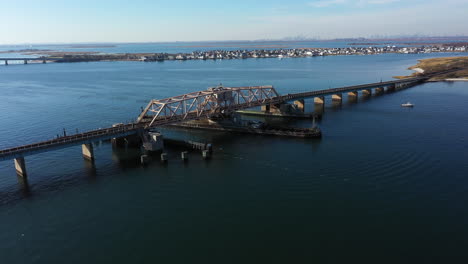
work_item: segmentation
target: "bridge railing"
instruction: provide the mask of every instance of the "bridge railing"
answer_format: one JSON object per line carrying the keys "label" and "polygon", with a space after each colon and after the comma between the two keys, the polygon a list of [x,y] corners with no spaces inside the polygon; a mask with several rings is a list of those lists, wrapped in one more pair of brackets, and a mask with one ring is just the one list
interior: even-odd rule
{"label": "bridge railing", "polygon": [[7,149],[4,150],[0,150],[0,156],[5,155],[9,155],[21,151],[39,148],[46,147],[54,145],[64,144],[76,141],[91,139],[102,136],[107,135],[118,134],[128,132],[136,129],[141,127],[141,125],[129,124],[130,125],[125,125],[114,127],[95,130],[83,133],[60,137],[58,138],[41,142]]}

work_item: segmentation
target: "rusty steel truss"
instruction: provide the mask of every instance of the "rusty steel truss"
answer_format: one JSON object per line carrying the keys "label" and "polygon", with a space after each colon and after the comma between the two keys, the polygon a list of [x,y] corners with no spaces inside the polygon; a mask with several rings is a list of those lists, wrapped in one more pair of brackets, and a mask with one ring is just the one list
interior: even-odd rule
{"label": "rusty steel truss", "polygon": [[148,127],[176,122],[192,120],[203,118],[210,118],[216,116],[230,113],[237,110],[258,106],[270,103],[278,103],[281,97],[272,86],[233,87],[216,86],[203,91],[195,92],[160,100],[151,100],[150,102],[137,119],[137,123],[145,122],[149,122]]}

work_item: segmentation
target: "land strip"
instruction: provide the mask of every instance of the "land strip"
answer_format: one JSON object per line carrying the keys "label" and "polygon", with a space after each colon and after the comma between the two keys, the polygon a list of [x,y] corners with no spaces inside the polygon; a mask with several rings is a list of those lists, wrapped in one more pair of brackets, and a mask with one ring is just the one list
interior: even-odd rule
{"label": "land strip", "polygon": [[407,54],[434,53],[451,53],[456,52],[461,53],[468,52],[468,43],[462,43],[465,45],[458,43],[455,45],[445,45],[410,47],[382,46],[366,47],[320,48],[268,49],[219,50],[197,51],[187,53],[103,53],[92,51],[81,52],[73,51],[69,52],[63,51],[37,50],[25,50],[24,55],[35,55],[42,56],[37,59],[46,57],[54,59],[57,62],[79,62],[102,61],[154,61],[177,60],[210,60],[233,59],[262,58],[291,58],[321,56],[352,55],[368,55],[392,53]]}
{"label": "land strip", "polygon": [[408,68],[415,71],[412,75],[406,76],[394,76],[400,79],[412,77],[418,77],[424,74],[424,75],[447,71],[451,71],[451,72],[444,74],[437,75],[437,76],[430,79],[429,81],[445,81],[464,80],[464,79],[468,80],[468,56],[461,57],[448,57],[427,59],[419,60],[419,63]]}

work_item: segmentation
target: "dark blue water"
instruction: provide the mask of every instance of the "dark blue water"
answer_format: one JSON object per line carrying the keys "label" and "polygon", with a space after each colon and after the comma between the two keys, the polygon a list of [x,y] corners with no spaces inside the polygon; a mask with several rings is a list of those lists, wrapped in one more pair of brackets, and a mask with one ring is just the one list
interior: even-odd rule
{"label": "dark blue water", "polygon": [[[95,167],[84,161],[79,146],[27,157],[28,185],[21,184],[16,177],[12,161],[2,161],[0,166],[0,259],[5,263],[155,263],[191,263],[195,262],[242,263],[376,262],[383,263],[461,263],[467,256],[468,236],[466,204],[468,200],[468,117],[466,107],[468,100],[468,83],[430,83],[352,104],[345,102],[341,108],[333,107],[329,101],[320,125],[324,134],[322,140],[294,139],[196,131],[166,131],[168,136],[212,142],[215,148],[213,159],[206,163],[198,152],[191,152],[188,165],[179,161],[179,149],[168,149],[170,160],[166,167],[156,162],[143,169],[138,163],[138,154],[123,151],[115,152],[108,142],[97,143]],[[410,72],[405,69],[418,59],[440,55],[407,55],[387,54],[372,56],[341,56],[317,58],[166,62],[161,63],[118,62],[30,65],[15,65],[0,68],[0,148],[51,138],[65,129],[70,132],[106,126],[135,118],[142,107],[152,98],[162,98],[203,89],[221,82],[227,86],[272,84],[281,94],[385,80]],[[401,108],[400,104],[408,101],[415,103],[414,109]],[[311,121],[290,121],[295,126],[309,126]],[[313,110],[309,100],[306,111]]]}

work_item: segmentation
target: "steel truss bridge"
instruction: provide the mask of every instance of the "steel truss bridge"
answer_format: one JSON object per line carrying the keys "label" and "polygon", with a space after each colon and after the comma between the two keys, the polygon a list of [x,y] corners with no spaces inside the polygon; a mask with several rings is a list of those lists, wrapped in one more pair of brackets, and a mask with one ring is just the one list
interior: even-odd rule
{"label": "steel truss bridge", "polygon": [[162,126],[180,122],[214,117],[231,113],[238,110],[267,105],[281,104],[292,100],[323,96],[347,92],[376,88],[412,85],[427,80],[429,76],[413,78],[338,88],[284,95],[282,96],[271,86],[229,87],[217,86],[204,91],[195,92],[160,100],[151,100],[135,122],[86,132],[57,138],[41,142],[0,150],[0,160],[21,158],[25,156],[80,144],[88,144],[97,141],[127,136],[154,127]]}

